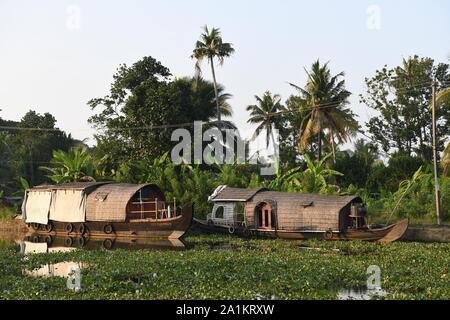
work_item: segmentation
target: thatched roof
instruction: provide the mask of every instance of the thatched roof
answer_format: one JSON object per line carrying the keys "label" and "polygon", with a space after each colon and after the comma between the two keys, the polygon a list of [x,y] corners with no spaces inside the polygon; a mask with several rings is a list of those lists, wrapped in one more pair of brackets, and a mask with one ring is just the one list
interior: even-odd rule
{"label": "thatched roof", "polygon": [[127,208],[128,203],[134,195],[142,189],[151,189],[157,192],[161,200],[164,200],[164,195],[157,185],[153,184],[142,184],[138,185],[134,184],[112,183],[100,186],[93,192],[89,194],[87,198],[86,215],[86,221],[100,221],[121,222],[126,220]]}
{"label": "thatched roof", "polygon": [[250,189],[234,188],[228,187],[224,187],[219,191],[211,197],[210,201],[215,202],[227,201],[244,202],[248,201],[256,194],[261,191],[268,190],[263,188]]}
{"label": "thatched roof", "polygon": [[72,182],[74,183],[70,183],[55,185],[40,185],[29,189],[28,191],[42,191],[63,190],[83,190],[83,191],[95,189],[95,187],[97,187],[102,185],[112,183],[110,182]]}
{"label": "thatched roof", "polygon": [[361,201],[360,197],[352,196],[326,195],[288,192],[284,192],[270,191],[264,188],[247,189],[239,188],[232,188],[227,186],[218,190],[211,196],[210,201],[215,202],[231,201],[238,202],[246,202],[251,201],[256,202],[266,200],[271,200],[284,203],[290,206],[315,207],[325,207],[329,208],[332,207],[339,210],[355,200]]}
{"label": "thatched roof", "polygon": [[263,191],[256,194],[251,201],[256,202],[263,202],[266,200],[272,200],[276,202],[278,207],[282,206],[285,207],[305,207],[315,208],[319,211],[321,209],[334,210],[339,211],[353,201],[362,202],[361,198],[357,196],[345,196],[331,195],[311,194],[303,193],[285,192],[267,191]]}

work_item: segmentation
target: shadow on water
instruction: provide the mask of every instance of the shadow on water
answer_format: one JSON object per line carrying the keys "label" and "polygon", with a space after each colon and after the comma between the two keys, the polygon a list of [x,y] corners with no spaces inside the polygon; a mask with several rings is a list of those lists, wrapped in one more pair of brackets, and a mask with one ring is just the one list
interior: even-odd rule
{"label": "shadow on water", "polygon": [[97,238],[83,237],[57,236],[38,234],[33,234],[19,235],[11,234],[0,234],[0,248],[15,246],[16,248],[20,248],[21,254],[36,253],[65,252],[77,249],[95,250],[100,249],[112,250],[116,249],[133,250],[153,250],[157,251],[168,250],[185,250],[191,247],[179,239],[144,239],[122,238]]}
{"label": "shadow on water", "polygon": [[184,250],[189,247],[181,240],[177,239],[150,239],[116,238],[100,238],[78,237],[72,237],[68,236],[64,237],[47,235],[32,234],[27,236],[21,241],[34,244],[46,244],[49,251],[64,250],[77,248],[91,250],[101,249],[112,250],[116,249],[133,250]]}

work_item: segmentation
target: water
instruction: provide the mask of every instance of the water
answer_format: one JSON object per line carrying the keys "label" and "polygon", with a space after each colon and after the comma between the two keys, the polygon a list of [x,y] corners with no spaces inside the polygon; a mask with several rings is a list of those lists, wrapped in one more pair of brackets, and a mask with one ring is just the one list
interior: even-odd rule
{"label": "water", "polygon": [[105,238],[71,237],[67,236],[65,237],[34,234],[30,234],[18,239],[13,240],[15,244],[20,247],[21,252],[25,254],[32,253],[40,253],[69,251],[79,249],[95,250],[100,249],[112,250],[116,249],[137,250],[186,250],[186,244],[182,241],[178,239],[138,239],[116,238]]}
{"label": "water", "polygon": [[[24,255],[24,259],[33,254],[37,254],[59,252],[68,252],[81,249],[92,250],[104,249],[109,250],[119,249],[134,250],[186,250],[185,243],[177,239],[129,239],[115,238],[97,239],[82,237],[59,237],[47,235],[36,234],[20,235],[9,233],[0,235],[3,247],[14,247]],[[85,263],[70,261],[65,261],[61,262],[45,264],[36,269],[32,270],[24,269],[22,272],[24,276],[33,277],[62,277],[67,278],[72,276],[74,272],[79,271],[87,266]]]}
{"label": "water", "polygon": [[79,262],[67,261],[51,264],[42,265],[42,266],[36,269],[32,270],[24,270],[23,273],[25,276],[36,277],[62,277],[66,278],[73,274],[74,270],[80,270],[85,267],[85,264]]}

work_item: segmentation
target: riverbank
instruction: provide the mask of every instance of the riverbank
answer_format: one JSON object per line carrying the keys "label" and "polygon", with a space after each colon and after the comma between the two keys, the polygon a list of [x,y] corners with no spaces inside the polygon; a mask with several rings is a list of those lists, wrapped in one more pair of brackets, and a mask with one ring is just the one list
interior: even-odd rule
{"label": "riverbank", "polygon": [[446,243],[450,243],[450,226],[448,225],[441,226],[431,225],[414,225],[410,226],[401,240],[405,241],[426,242]]}

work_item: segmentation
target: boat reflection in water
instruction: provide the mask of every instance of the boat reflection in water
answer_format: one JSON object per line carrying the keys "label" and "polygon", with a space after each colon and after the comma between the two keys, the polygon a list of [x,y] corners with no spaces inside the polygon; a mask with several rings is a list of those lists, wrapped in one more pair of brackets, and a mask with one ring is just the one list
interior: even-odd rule
{"label": "boat reflection in water", "polygon": [[28,234],[21,242],[21,252],[25,254],[34,252],[38,253],[55,252],[61,252],[73,250],[79,248],[91,250],[100,249],[112,250],[115,249],[138,250],[182,250],[186,249],[186,246],[181,239],[138,239],[116,238],[108,238],[102,239],[98,238],[78,237],[65,237],[37,234]]}
{"label": "boat reflection in water", "polygon": [[[20,252],[26,256],[31,254],[59,252],[68,252],[79,249],[103,249],[110,250],[115,249],[138,250],[183,250],[187,247],[180,239],[126,239],[122,238],[94,239],[84,238],[43,236],[38,234],[31,234],[26,236],[23,240],[15,240],[20,247]],[[23,274],[30,277],[68,277],[86,267],[86,263],[70,261],[64,261],[62,262],[45,264],[36,269],[30,270],[23,270]]]}

